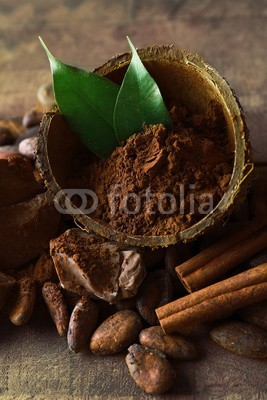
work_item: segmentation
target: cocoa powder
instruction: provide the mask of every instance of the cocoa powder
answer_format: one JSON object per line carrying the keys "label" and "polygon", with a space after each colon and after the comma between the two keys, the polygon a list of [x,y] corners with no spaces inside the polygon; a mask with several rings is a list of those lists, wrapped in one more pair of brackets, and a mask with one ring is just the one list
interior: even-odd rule
{"label": "cocoa powder", "polygon": [[[205,116],[199,115],[188,116],[186,110],[182,107],[177,110],[175,106],[171,111],[173,123],[173,130],[169,131],[162,125],[152,125],[147,127],[142,131],[130,137],[125,144],[117,148],[107,160],[93,158],[89,164],[78,175],[85,185],[96,193],[100,203],[92,215],[119,231],[136,235],[165,235],[172,234],[187,228],[201,219],[209,200],[205,193],[211,195],[213,204],[209,211],[215,207],[227,189],[231,176],[233,161],[233,155],[229,147],[225,126],[225,122],[218,111],[214,109],[214,115]],[[173,195],[176,203],[169,197],[166,193]]]}

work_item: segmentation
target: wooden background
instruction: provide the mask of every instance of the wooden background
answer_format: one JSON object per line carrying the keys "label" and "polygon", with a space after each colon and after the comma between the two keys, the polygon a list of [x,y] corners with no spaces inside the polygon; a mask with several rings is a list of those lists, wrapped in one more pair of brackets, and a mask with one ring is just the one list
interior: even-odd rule
{"label": "wooden background", "polygon": [[[267,33],[267,2],[263,0],[144,0],[34,0],[30,1],[16,0],[0,0],[0,117],[22,114],[36,102],[36,91],[39,85],[51,79],[48,62],[37,38],[40,34],[54,54],[65,62],[92,70],[117,53],[128,50],[125,36],[129,35],[137,47],[155,44],[171,44],[200,54],[227,79],[237,94],[247,114],[256,161],[260,162],[267,161],[267,103],[267,55],[266,51]],[[58,338],[54,328],[46,313],[36,310],[29,325],[19,328],[13,327],[6,321],[1,320],[0,335],[0,399],[142,399],[148,398],[130,379],[122,356],[116,357],[98,358],[88,354],[73,355],[68,352],[65,341]],[[177,363],[178,376],[175,388],[170,394],[155,399],[263,400],[267,398],[266,363],[254,360],[246,360],[221,349],[206,338],[202,340],[203,354],[199,361]]]}

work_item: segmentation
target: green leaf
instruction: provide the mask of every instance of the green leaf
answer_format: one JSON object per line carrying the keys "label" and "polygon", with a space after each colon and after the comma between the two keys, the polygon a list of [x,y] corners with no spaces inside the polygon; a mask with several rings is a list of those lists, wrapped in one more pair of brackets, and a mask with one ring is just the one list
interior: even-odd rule
{"label": "green leaf", "polygon": [[105,158],[109,156],[118,145],[118,143],[113,126],[113,118],[115,103],[119,90],[119,86],[111,81],[94,73],[90,72],[67,65],[56,59],[50,52],[41,38],[39,37],[41,43],[47,54],[49,60],[53,77],[53,83],[56,102],[59,109],[69,126],[73,131],[89,149],[99,156]]}
{"label": "green leaf", "polygon": [[171,127],[171,120],[167,109],[164,103],[158,86],[155,81],[145,68],[135,48],[128,37],[127,37],[132,53],[132,58],[123,80],[115,105],[114,116],[114,126],[117,138],[120,142],[125,140],[133,134],[142,130],[143,125],[158,124],[162,123],[169,128]]}

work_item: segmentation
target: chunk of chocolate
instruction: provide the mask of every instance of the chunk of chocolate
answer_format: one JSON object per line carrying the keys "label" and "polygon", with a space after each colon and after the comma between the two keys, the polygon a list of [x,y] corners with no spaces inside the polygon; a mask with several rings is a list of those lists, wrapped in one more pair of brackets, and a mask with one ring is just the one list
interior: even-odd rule
{"label": "chunk of chocolate", "polygon": [[145,276],[145,270],[141,256],[136,250],[125,250],[116,244],[84,232],[78,228],[74,228],[67,231],[59,237],[50,242],[50,251],[62,286],[66,289],[75,292],[80,293],[81,287],[84,288],[92,295],[112,303],[116,302],[124,298],[129,298],[135,295]]}

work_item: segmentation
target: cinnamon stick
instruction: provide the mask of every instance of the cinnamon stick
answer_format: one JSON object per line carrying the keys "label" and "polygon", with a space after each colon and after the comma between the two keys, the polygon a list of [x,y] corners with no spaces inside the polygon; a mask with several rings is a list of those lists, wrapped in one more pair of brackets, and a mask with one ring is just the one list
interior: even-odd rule
{"label": "cinnamon stick", "polygon": [[157,309],[156,313],[163,330],[167,333],[183,331],[189,325],[221,319],[226,315],[242,307],[267,299],[267,264],[263,264],[254,268],[217,283],[179,299]]}
{"label": "cinnamon stick", "polygon": [[267,246],[267,226],[266,219],[259,220],[255,219],[244,226],[240,232],[235,232],[226,238],[216,243],[182,264],[176,267],[176,272],[182,283],[189,292],[192,292],[203,288],[214,282],[223,276],[227,272],[237,265],[244,261]]}

